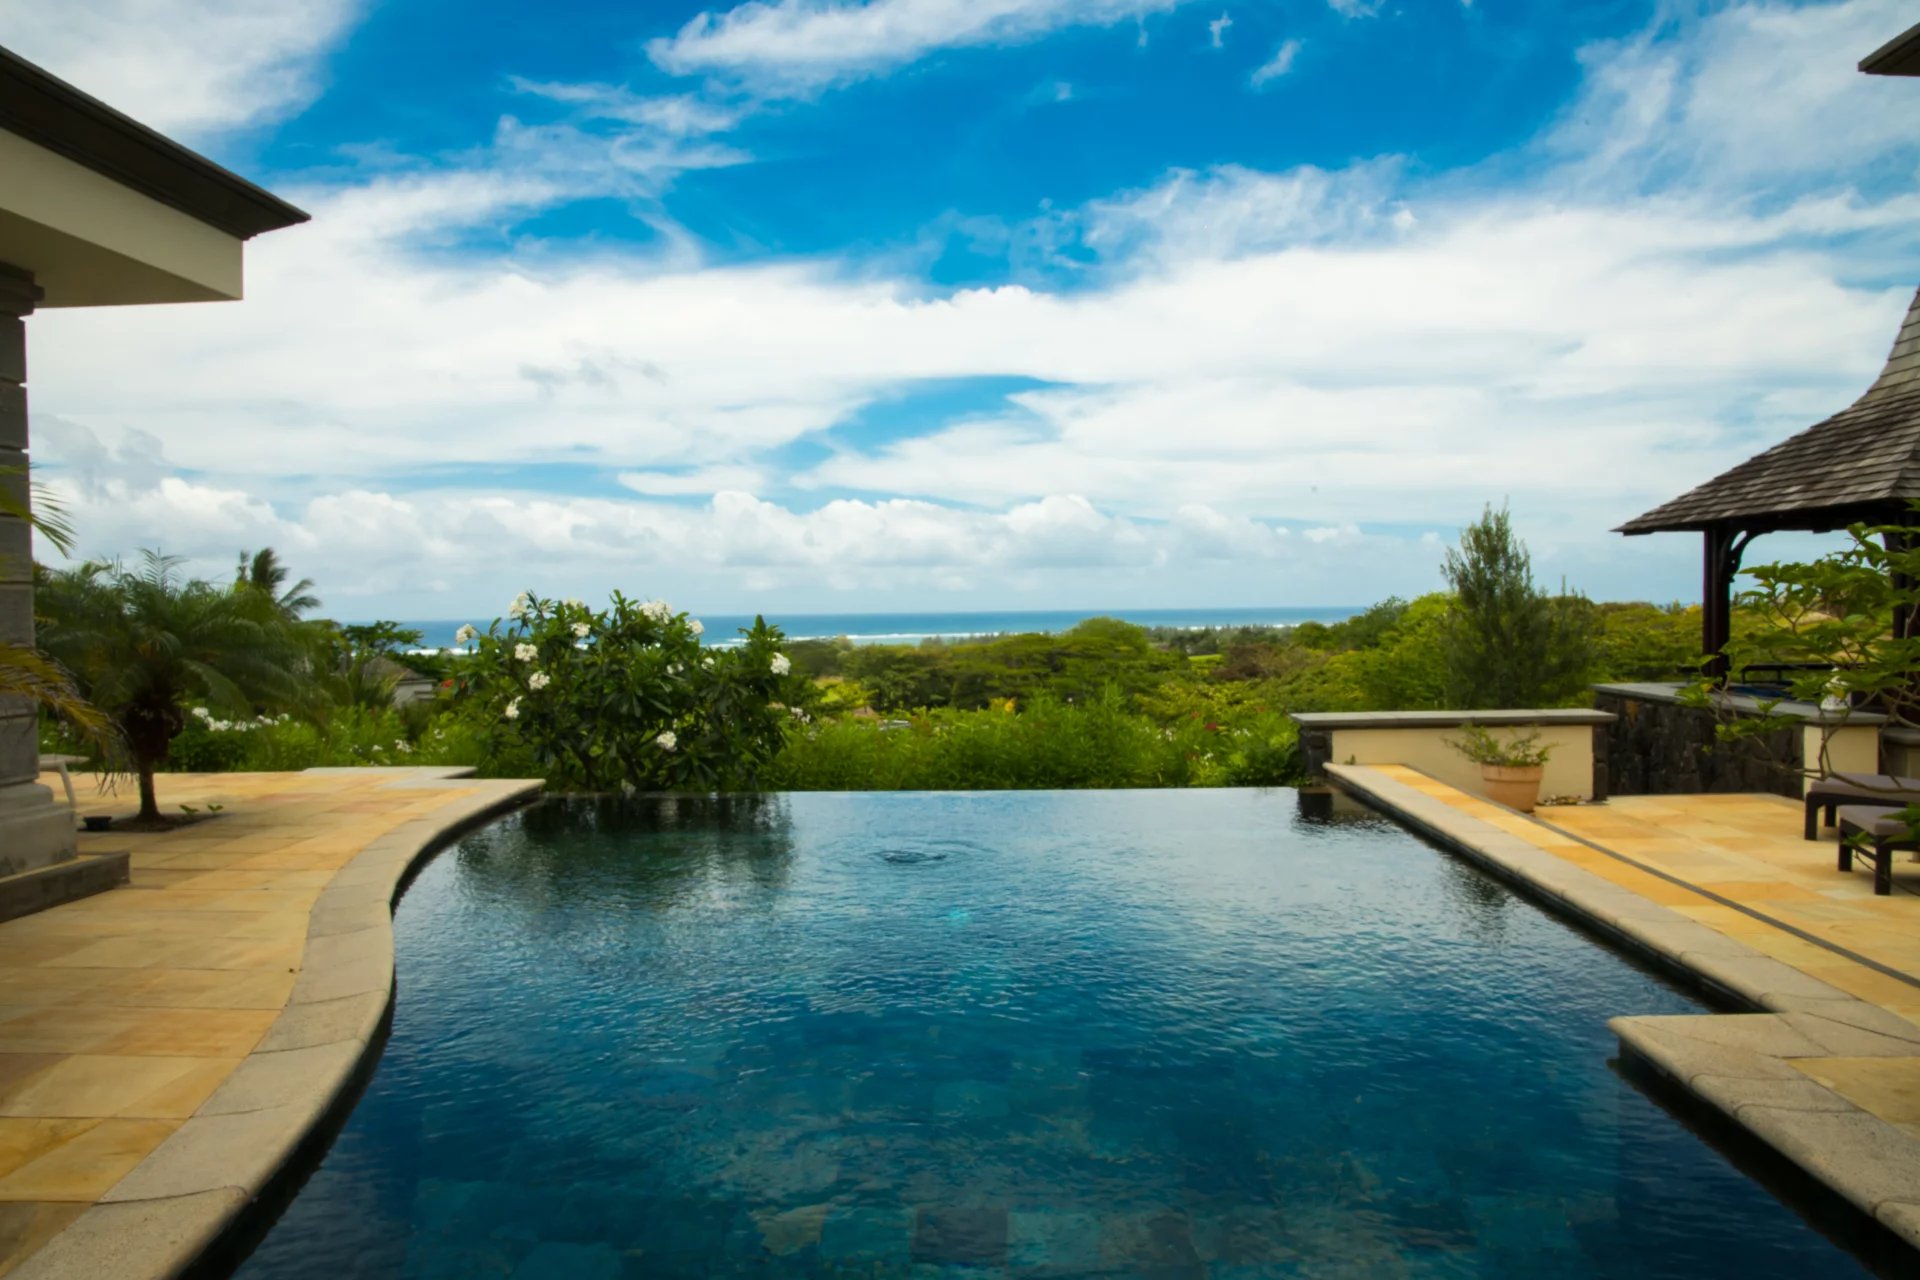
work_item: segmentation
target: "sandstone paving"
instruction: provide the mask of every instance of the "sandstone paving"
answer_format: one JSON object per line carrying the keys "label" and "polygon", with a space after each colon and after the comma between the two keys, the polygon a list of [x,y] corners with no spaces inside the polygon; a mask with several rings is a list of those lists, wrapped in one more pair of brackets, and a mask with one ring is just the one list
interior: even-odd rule
{"label": "sandstone paving", "polygon": [[[316,1121],[372,1042],[391,994],[392,960],[388,908],[399,874],[440,832],[531,795],[535,784],[477,781],[444,769],[366,769],[284,774],[165,775],[160,781],[164,804],[199,810],[198,820],[162,833],[82,833],[82,852],[129,851],[129,885],[0,925],[0,1276],[164,1276],[184,1265],[233,1217]],[[356,911],[317,907],[343,870],[374,845],[377,870],[348,876],[366,902]],[[130,788],[106,793],[77,778],[81,812],[131,817],[136,805]]]}

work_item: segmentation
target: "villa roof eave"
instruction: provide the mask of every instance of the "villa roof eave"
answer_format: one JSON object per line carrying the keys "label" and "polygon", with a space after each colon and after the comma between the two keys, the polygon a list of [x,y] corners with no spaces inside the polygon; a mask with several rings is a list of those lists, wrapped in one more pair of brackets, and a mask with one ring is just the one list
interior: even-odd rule
{"label": "villa roof eave", "polygon": [[309,214],[109,106],[0,46],[0,127],[237,238],[244,239],[308,221]]}
{"label": "villa roof eave", "polygon": [[1862,59],[1858,65],[1860,72],[1876,75],[1920,76],[1920,24],[1917,24]]}

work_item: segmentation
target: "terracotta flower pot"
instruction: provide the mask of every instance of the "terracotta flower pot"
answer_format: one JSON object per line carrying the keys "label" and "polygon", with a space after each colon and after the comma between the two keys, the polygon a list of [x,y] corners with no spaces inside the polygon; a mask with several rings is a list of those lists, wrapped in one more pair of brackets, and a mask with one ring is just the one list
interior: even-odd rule
{"label": "terracotta flower pot", "polygon": [[1544,766],[1512,767],[1482,764],[1483,785],[1487,798],[1520,812],[1531,813],[1537,804]]}

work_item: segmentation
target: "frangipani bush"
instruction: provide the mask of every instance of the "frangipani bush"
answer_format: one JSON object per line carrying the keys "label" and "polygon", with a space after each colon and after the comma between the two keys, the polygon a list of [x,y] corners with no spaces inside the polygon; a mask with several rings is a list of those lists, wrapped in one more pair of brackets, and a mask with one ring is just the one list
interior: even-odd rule
{"label": "frangipani bush", "polygon": [[811,691],[779,650],[783,634],[757,617],[737,647],[703,647],[701,623],[657,600],[639,603],[615,592],[609,608],[597,612],[578,601],[556,601],[525,594],[483,634],[464,627],[457,638],[473,652],[459,667],[464,703],[500,737],[512,739],[532,753],[554,786],[591,791],[619,789],[698,790],[752,789],[782,745],[794,712]]}

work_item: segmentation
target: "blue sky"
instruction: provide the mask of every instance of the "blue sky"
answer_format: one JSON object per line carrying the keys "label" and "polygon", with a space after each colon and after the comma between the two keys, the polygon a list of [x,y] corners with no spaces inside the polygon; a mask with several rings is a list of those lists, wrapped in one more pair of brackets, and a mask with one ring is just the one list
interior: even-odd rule
{"label": "blue sky", "polygon": [[315,222],[252,243],[246,302],[165,309],[44,313],[33,322],[36,453],[77,511],[87,554],[157,545],[222,570],[241,546],[277,545],[342,617],[494,613],[518,589],[591,596],[616,587],[712,611],[1357,604],[1435,587],[1441,546],[1486,503],[1509,502],[1543,574],[1608,598],[1688,598],[1698,586],[1691,538],[1621,539],[1607,529],[1847,403],[1873,376],[1920,271],[1920,88],[1857,75],[1854,62],[1914,19],[1902,0],[1795,5],[1519,0],[768,0],[740,5],[318,0],[266,8],[233,0],[0,1],[0,29],[15,50],[309,208]]}

